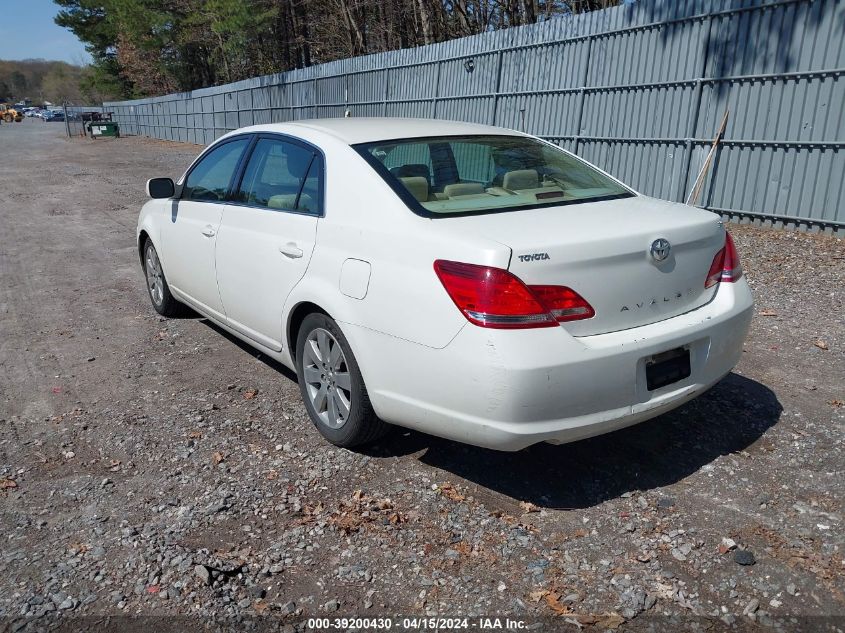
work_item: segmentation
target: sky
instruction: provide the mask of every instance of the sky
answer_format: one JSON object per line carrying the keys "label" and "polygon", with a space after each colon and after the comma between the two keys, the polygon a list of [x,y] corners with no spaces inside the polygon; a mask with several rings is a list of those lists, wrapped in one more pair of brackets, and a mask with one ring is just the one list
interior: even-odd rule
{"label": "sky", "polygon": [[85,50],[84,46],[73,33],[56,25],[53,20],[60,8],[50,0],[0,0],[0,59],[13,60],[36,58],[64,61],[75,64],[89,63],[91,58]]}

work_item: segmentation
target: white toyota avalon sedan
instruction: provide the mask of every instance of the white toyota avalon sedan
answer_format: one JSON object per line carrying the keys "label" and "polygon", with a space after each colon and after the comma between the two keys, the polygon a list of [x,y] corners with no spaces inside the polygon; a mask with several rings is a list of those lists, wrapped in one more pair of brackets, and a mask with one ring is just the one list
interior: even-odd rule
{"label": "white toyota avalon sedan", "polygon": [[564,443],[611,431],[663,414],[702,393],[730,372],[740,357],[752,314],[752,299],[731,237],[716,214],[646,197],[574,155],[538,138],[502,128],[435,120],[365,118],[305,121],[249,127],[227,134],[203,151],[177,182],[162,177],[148,181],[150,200],[141,211],[137,228],[138,248],[153,306],[161,315],[172,316],[185,304],[269,356],[295,370],[306,409],[318,430],[333,444],[350,447],[374,440],[393,424],[484,447],[515,451],[538,442]]}

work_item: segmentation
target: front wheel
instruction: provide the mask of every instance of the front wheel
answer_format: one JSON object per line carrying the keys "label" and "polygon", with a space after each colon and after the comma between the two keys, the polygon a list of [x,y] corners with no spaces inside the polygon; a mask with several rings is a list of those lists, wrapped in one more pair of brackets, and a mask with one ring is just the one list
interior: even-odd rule
{"label": "front wheel", "polygon": [[144,248],[144,269],[148,292],[154,309],[163,316],[168,317],[178,316],[181,311],[181,304],[171,295],[159,258],[151,240],[147,239]]}
{"label": "front wheel", "polygon": [[324,314],[315,313],[307,316],[300,327],[296,344],[296,362],[300,391],[310,418],[323,437],[336,446],[348,448],[369,443],[383,436],[390,427],[378,418],[373,409],[357,362],[345,337],[334,320]]}

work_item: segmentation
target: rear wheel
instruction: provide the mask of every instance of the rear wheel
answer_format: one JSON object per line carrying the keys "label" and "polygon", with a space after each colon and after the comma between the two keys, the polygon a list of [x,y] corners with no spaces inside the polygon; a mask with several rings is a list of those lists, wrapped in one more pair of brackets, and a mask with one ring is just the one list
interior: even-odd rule
{"label": "rear wheel", "polygon": [[377,417],[373,409],[357,362],[345,337],[335,322],[325,314],[313,313],[305,318],[298,332],[296,347],[296,362],[300,391],[310,418],[320,433],[332,444],[348,448],[372,442],[385,434],[389,427]]}
{"label": "rear wheel", "polygon": [[161,316],[171,317],[176,316],[181,312],[182,306],[171,294],[159,258],[151,240],[148,239],[144,246],[144,256],[143,260],[148,292],[154,308]]}

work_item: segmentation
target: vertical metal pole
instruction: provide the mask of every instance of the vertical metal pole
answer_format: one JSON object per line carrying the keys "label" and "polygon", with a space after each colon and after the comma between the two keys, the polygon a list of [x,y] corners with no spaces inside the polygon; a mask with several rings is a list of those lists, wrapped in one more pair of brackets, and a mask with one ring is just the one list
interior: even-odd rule
{"label": "vertical metal pole", "polygon": [[439,97],[439,88],[441,73],[442,61],[438,60],[436,67],[435,90],[433,101],[433,107],[432,118],[437,118],[437,109]]}
{"label": "vertical metal pole", "polygon": [[695,86],[692,106],[685,144],[682,172],[675,201],[685,202],[687,194],[686,189],[690,174],[693,145],[702,103],[703,87],[704,79],[706,75],[710,44],[712,33],[713,15],[707,17],[707,25],[701,54],[702,60]]}
{"label": "vertical metal pole", "polygon": [[591,59],[591,54],[593,37],[589,37],[587,40],[586,59],[584,63],[583,71],[580,80],[576,118],[575,117],[576,125],[574,139],[573,153],[577,154],[579,147],[582,128],[585,97]]}
{"label": "vertical metal pole", "polygon": [[68,114],[67,108],[67,104],[63,103],[64,120],[65,120],[66,131],[68,138],[71,138],[71,133]]}
{"label": "vertical metal pole", "polygon": [[317,98],[317,79],[315,76],[313,83],[313,94],[314,114],[314,118],[319,118],[319,114]]}
{"label": "vertical metal pole", "polygon": [[503,52],[501,49],[497,51],[497,66],[494,98],[491,116],[490,125],[496,125],[498,110],[499,95],[501,87],[501,81],[503,61]]}
{"label": "vertical metal pole", "polygon": [[382,116],[387,116],[387,109],[389,92],[389,88],[390,68],[385,68],[384,91],[383,95],[382,112]]}
{"label": "vertical metal pole", "polygon": [[[255,103],[255,95],[257,90],[262,88],[258,88],[252,87],[254,88],[250,88],[251,106],[251,116],[252,124],[255,125],[256,121],[255,112],[257,111]],[[266,87],[262,90],[266,91]],[[268,104],[269,102],[269,94],[268,96]]]}

